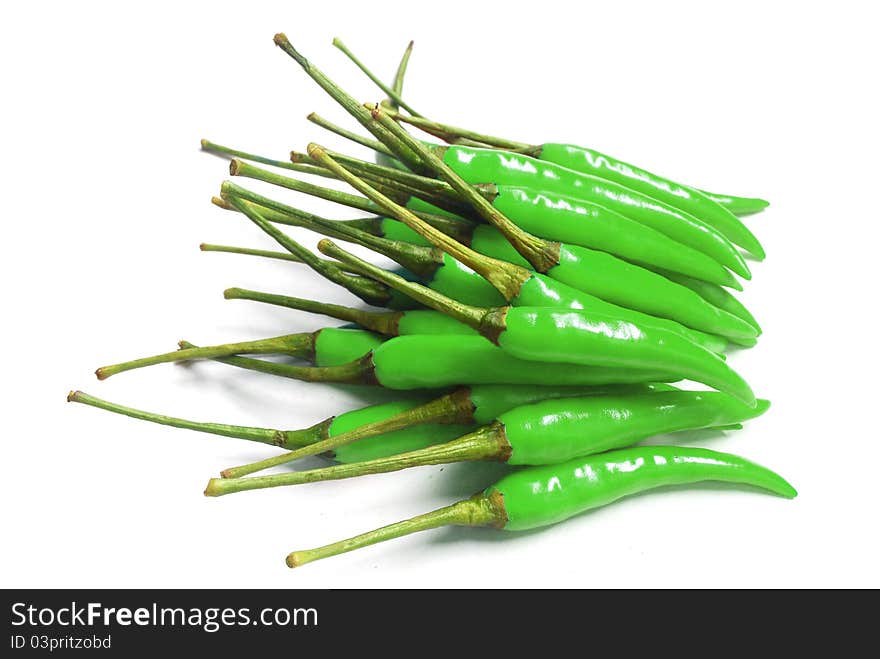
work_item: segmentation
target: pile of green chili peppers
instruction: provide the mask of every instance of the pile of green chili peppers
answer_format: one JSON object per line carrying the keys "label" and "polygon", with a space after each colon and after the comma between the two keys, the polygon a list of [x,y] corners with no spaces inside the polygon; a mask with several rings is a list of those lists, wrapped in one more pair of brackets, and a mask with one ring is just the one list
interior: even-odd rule
{"label": "pile of green chili peppers", "polygon": [[[211,346],[181,342],[179,350],[99,368],[97,378],[160,363],[209,359],[279,377],[388,389],[388,401],[347,412],[293,430],[190,421],[123,406],[77,391],[68,400],[155,423],[275,446],[274,454],[261,461],[225,469],[204,491],[209,496],[388,472],[424,465],[493,460],[511,465],[509,472],[484,490],[444,508],[316,549],[289,553],[290,567],[411,533],[447,525],[484,526],[513,531],[549,525],[632,494],[663,486],[709,481],[738,483],[792,499],[797,491],[778,474],[744,458],[694,446],[645,445],[639,442],[661,434],[694,429],[735,430],[770,408],[726,359],[729,347],[750,348],[758,342],[761,326],[734,294],[751,276],[750,261],[763,261],[765,250],[741,218],[769,205],[761,199],[706,192],[574,144],[526,144],[436,122],[417,112],[401,96],[411,46],[406,50],[392,85],[387,87],[339,40],[333,41],[388,97],[380,103],[360,104],[302,56],[282,33],[274,43],[371,134],[369,138],[311,114],[310,121],[376,152],[372,162],[312,145],[282,161],[203,141],[203,149],[229,157],[232,176],[256,179],[365,212],[355,221],[322,217],[226,181],[213,204],[246,218],[276,241],[283,252],[203,243],[203,251],[236,253],[299,263],[344,288],[370,307],[337,305],[285,294],[232,288],[224,296],[322,315],[347,323],[315,331]],[[338,246],[336,240],[364,246],[398,263],[397,270],[384,270]],[[319,255],[297,243],[279,226],[300,226],[321,234]],[[318,454],[331,462],[323,468],[264,474],[264,470]],[[414,127],[443,142],[418,140],[404,125]],[[345,182],[352,191],[321,185],[321,178]],[[293,358],[286,362],[261,358],[268,355]]]}

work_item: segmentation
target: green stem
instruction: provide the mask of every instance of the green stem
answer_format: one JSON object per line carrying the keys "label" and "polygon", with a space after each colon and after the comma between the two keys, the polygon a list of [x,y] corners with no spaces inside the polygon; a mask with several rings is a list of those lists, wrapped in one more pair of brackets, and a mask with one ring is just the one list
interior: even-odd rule
{"label": "green stem", "polygon": [[293,448],[326,439],[331,418],[305,429],[285,431],[273,429],[204,422],[197,422],[180,418],[152,413],[124,406],[94,397],[80,391],[73,391],[68,396],[67,401],[86,404],[103,410],[162,425],[246,440],[288,448]]}
{"label": "green stem", "polygon": [[249,192],[229,182],[224,182],[221,187],[221,193],[228,202],[254,222],[260,228],[291,253],[299,257],[314,270],[327,279],[344,287],[369,304],[376,306],[386,306],[390,296],[388,290],[366,279],[345,273],[332,264],[319,258],[266,220],[256,209],[254,205],[245,203],[243,198]]}
{"label": "green stem", "polygon": [[[392,87],[393,91],[398,95],[402,95],[404,80],[413,48],[414,42],[410,40],[401,59],[394,77]],[[394,100],[389,98],[389,104],[395,111],[398,107]]]}
{"label": "green stem", "polygon": [[177,362],[198,359],[211,359],[240,354],[282,354],[311,360],[314,356],[314,333],[299,333],[246,342],[221,344],[212,346],[175,351],[129,361],[99,368],[94,372],[100,381],[122,372],[164,363]]}
{"label": "green stem", "polygon": [[[304,264],[302,259],[292,254],[258,249],[222,245],[205,243],[200,243],[200,250],[207,252],[229,253],[255,256]],[[342,271],[354,273],[357,271],[350,266],[328,262]]]}
{"label": "green stem", "polygon": [[306,164],[272,159],[224,146],[202,139],[201,146],[203,150],[217,154],[244,159],[276,167],[319,176],[333,178],[332,174],[321,168]]}
{"label": "green stem", "polygon": [[295,297],[265,293],[256,291],[238,288],[230,288],[223,292],[226,299],[238,299],[255,301],[307,312],[324,315],[341,320],[357,324],[364,328],[386,336],[398,336],[398,323],[404,312],[400,311],[380,312],[369,311],[345,306],[321,302]]}
{"label": "green stem", "polygon": [[[310,367],[294,365],[244,357],[220,357],[213,360],[248,370],[309,382],[344,384],[377,385],[372,358],[372,352],[359,359],[345,364],[322,367],[314,366]],[[197,347],[187,341],[182,341],[178,343],[183,351]]]}
{"label": "green stem", "polygon": [[[325,150],[334,160],[343,164],[351,171],[366,178],[372,177],[388,183],[403,184],[409,190],[418,191],[426,201],[436,200],[448,204],[455,204],[466,212],[470,207],[461,203],[456,193],[449,184],[439,180],[367,161],[333,151]],[[291,151],[290,155],[292,162],[307,163],[316,166],[307,154]]]}
{"label": "green stem", "polygon": [[[427,423],[438,424],[465,424],[473,422],[474,407],[468,388],[462,388],[411,409],[399,413],[387,419],[366,424],[352,430],[265,460],[224,470],[222,474],[225,479],[234,479],[234,485],[216,483],[204,492],[209,496],[216,496],[246,489],[256,489],[296,483],[271,480],[268,485],[261,485],[264,481],[260,479],[240,479],[245,475],[282,465],[302,458],[332,451],[339,447],[371,437]],[[311,472],[298,472],[278,476],[298,478],[297,474],[311,474],[318,469]],[[319,480],[327,480],[320,475],[302,476]],[[351,476],[339,476],[346,479]],[[271,479],[277,476],[264,477]],[[305,480],[297,482],[310,482]]]}
{"label": "green stem", "polygon": [[[339,38],[334,38],[333,45],[343,52],[367,77],[393,101],[408,112],[415,116],[422,116],[403,100],[397,92],[385,84],[364,65],[348,48]],[[409,49],[405,55],[406,62],[408,62]],[[401,63],[405,70],[407,64]]]}
{"label": "green stem", "polygon": [[399,276],[371,264],[340,248],[327,239],[322,239],[317,248],[323,253],[333,256],[346,263],[350,263],[362,269],[368,275],[424,305],[448,315],[456,320],[473,328],[496,344],[500,334],[505,330],[506,326],[504,321],[508,307],[498,308],[485,308],[466,305],[420,284],[408,281]]}
{"label": "green stem", "polygon": [[338,555],[381,542],[423,531],[446,526],[490,527],[503,528],[508,520],[501,500],[484,494],[479,494],[470,499],[458,502],[449,506],[334,543],[317,548],[291,552],[285,560],[289,567],[294,568],[313,561]]}
{"label": "green stem", "polygon": [[531,278],[531,273],[526,269],[510,263],[481,255],[425,222],[354,175],[328,155],[322,147],[314,144],[309,144],[309,155],[326,166],[357,190],[369,198],[391,215],[418,233],[432,244],[441,249],[485,278],[509,301],[518,295],[524,282]]}
{"label": "green stem", "polygon": [[367,247],[392,259],[409,271],[421,277],[430,278],[443,263],[442,254],[435,249],[402,241],[385,239],[359,229],[352,225],[331,220],[282,204],[248,191],[239,194],[231,193],[237,199],[270,208],[274,215],[263,214],[265,219],[300,227],[331,237]]}
{"label": "green stem", "polygon": [[393,151],[410,168],[417,171],[422,169],[420,159],[408,148],[384,128],[375,124],[371,119],[370,114],[361,104],[343,90],[295,49],[283,33],[277,33],[274,38],[275,44],[300,65],[307,75],[323,89],[370,132]]}
{"label": "green stem", "polygon": [[377,105],[372,111],[373,116],[379,124],[386,128],[413,151],[417,153],[424,164],[429,167],[475,208],[479,216],[497,228],[520,254],[539,272],[546,272],[559,262],[559,243],[543,240],[521,229],[499,211],[477,190],[462,179],[433,152],[413,137],[399,125],[384,111]]}
{"label": "green stem", "polygon": [[[385,145],[378,141],[367,138],[334,124],[313,112],[307,116],[307,120],[331,132],[374,151],[393,157],[392,153]],[[325,175],[332,176],[328,171]]]}
{"label": "green stem", "polygon": [[308,183],[301,180],[283,176],[254,166],[239,160],[232,160],[230,164],[230,175],[235,176],[241,176],[258,180],[323,199],[368,212],[376,212],[376,207],[368,199],[336,190]]}
{"label": "green stem", "polygon": [[407,116],[395,111],[386,109],[387,113],[394,119],[414,126],[445,141],[452,143],[468,143],[474,146],[489,146],[509,151],[533,156],[540,152],[541,146],[524,143],[474,132],[469,130],[433,121],[423,117]]}

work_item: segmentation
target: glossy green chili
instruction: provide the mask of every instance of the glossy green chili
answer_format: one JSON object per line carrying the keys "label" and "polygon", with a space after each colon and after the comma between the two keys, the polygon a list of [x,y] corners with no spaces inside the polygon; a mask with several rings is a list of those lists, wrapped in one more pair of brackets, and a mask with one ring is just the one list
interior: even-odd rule
{"label": "glossy green chili", "polygon": [[[611,303],[587,292],[528,269],[527,265],[497,230],[485,225],[476,228],[471,236],[474,247],[495,257],[494,263],[481,258],[479,254],[426,224],[431,233],[450,253],[375,237],[351,225],[314,216],[251,192],[227,182],[223,186],[223,192],[229,199],[236,199],[252,220],[263,223],[263,208],[286,215],[285,222],[358,243],[376,250],[411,269],[416,269],[427,287],[464,303],[479,306],[498,306],[508,299],[512,305],[545,306],[595,310],[674,330],[716,352],[725,349],[725,342],[698,330],[686,327],[674,319],[654,317],[626,306]],[[753,335],[755,329],[742,321],[717,310],[686,288],[670,283],[663,277],[600,253],[581,250],[593,262],[584,264],[604,268],[603,272],[593,272],[589,279],[596,282],[596,289],[612,295],[622,290],[617,296],[666,310],[675,309],[682,315],[727,328],[725,333]],[[641,294],[629,293],[613,280],[636,272],[634,284],[654,283],[653,291],[673,295],[671,302],[662,303]],[[484,277],[502,269],[513,270],[522,283],[503,294]],[[574,278],[578,271],[570,264],[559,270],[564,276]],[[267,215],[276,221],[284,219],[273,215]]]}
{"label": "glossy green chili", "polygon": [[414,299],[473,327],[509,354],[525,360],[627,368],[653,368],[674,373],[736,396],[749,404],[755,404],[754,395],[746,382],[716,354],[670,330],[623,320],[616,316],[603,313],[526,307],[480,308],[463,305],[414,282],[407,282],[348,253],[324,238],[318,245],[319,250],[359,269],[383,283],[411,295]]}
{"label": "glossy green chili", "polygon": [[751,231],[729,210],[692,188],[687,187],[591,149],[568,144],[546,143],[529,155],[578,171],[598,176],[607,180],[613,181],[661,201],[699,218],[716,229],[730,241],[745,249],[759,259],[763,259],[765,255],[764,249]]}
{"label": "glossy green chili", "polygon": [[246,342],[232,343],[196,348],[188,348],[98,368],[95,375],[101,380],[122,372],[158,364],[245,354],[285,355],[309,361],[320,367],[337,366],[361,358],[382,344],[384,338],[366,330],[327,327],[314,332],[292,334]]}
{"label": "glossy green chili", "polygon": [[494,460],[516,465],[537,465],[554,464],[591,454],[623,447],[659,434],[738,423],[763,414],[770,404],[763,400],[754,408],[718,392],[673,391],[624,395],[597,395],[545,400],[519,406],[500,414],[495,421],[457,439],[418,450],[353,465],[348,465],[250,478],[212,479],[204,494],[218,496],[235,492],[362,476],[427,465],[465,461]]}
{"label": "glossy green chili", "polygon": [[[149,412],[109,402],[78,391],[69,393],[67,401],[81,403],[126,416],[163,425],[223,436],[248,440],[292,450],[300,447],[307,446],[356,430],[370,424],[383,422],[397,415],[407,412],[431,400],[430,394],[422,394],[408,399],[377,404],[343,413],[319,422],[307,428],[292,430],[282,430],[225,424],[198,422]],[[442,419],[436,423],[420,422],[379,435],[365,435],[363,441],[341,445],[334,450],[333,457],[337,462],[346,463],[370,460],[419,449],[456,438],[475,424],[461,423],[446,423]],[[541,388],[529,387],[539,392]]]}
{"label": "glossy green chili", "polygon": [[523,155],[489,149],[453,145],[434,148],[445,164],[470,184],[487,184],[521,186],[591,201],[652,228],[679,242],[702,252],[746,279],[751,277],[748,267],[740,254],[723,235],[691,215],[616,183]]}
{"label": "glossy green chili", "polygon": [[377,385],[396,390],[430,389],[457,386],[464,382],[475,384],[517,384],[559,386],[575,386],[624,383],[672,382],[682,378],[659,369],[639,369],[536,362],[515,358],[482,337],[472,336],[438,335],[434,336],[415,335],[390,338],[363,358],[344,364],[319,368],[280,363],[244,357],[211,357],[218,361],[246,369],[304,381],[369,385]]}
{"label": "glossy green chili", "polygon": [[496,483],[477,495],[444,508],[316,549],[292,552],[287,557],[288,567],[294,567],[387,540],[443,526],[484,526],[513,531],[526,530],[551,525],[592,509],[607,505],[627,496],[665,486],[712,481],[741,484],[762,489],[785,498],[794,498],[798,493],[784,478],[766,468],[735,455],[693,447],[655,446],[637,446],[572,460],[560,464],[524,468],[505,475]]}
{"label": "glossy green chili", "polygon": [[[542,400],[588,396],[645,394],[650,391],[677,391],[672,385],[652,384],[604,385],[585,387],[547,387],[527,385],[474,385],[458,388],[451,392],[383,420],[364,425],[352,430],[264,460],[224,470],[221,474],[223,478],[239,478],[259,471],[272,468],[306,457],[335,451],[362,443],[362,439],[384,436],[393,430],[408,428],[421,424],[472,424],[486,423],[505,411]],[[378,448],[384,447],[384,440],[374,439],[369,444],[379,442]]]}

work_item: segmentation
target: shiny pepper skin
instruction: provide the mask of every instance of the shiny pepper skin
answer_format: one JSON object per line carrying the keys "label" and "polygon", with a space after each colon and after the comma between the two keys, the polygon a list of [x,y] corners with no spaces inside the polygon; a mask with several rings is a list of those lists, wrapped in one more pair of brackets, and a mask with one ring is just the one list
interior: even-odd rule
{"label": "shiny pepper skin", "polygon": [[695,217],[619,184],[527,156],[497,150],[453,145],[444,148],[443,162],[468,183],[520,186],[573,197],[597,203],[656,230],[679,242],[699,250],[746,279],[751,277],[747,264],[735,247],[721,234]]}
{"label": "shiny pepper skin", "polygon": [[547,400],[517,407],[501,414],[498,419],[504,426],[504,433],[513,451],[506,462],[516,465],[539,465],[559,463],[577,457],[627,446],[649,437],[677,431],[731,425],[759,416],[769,408],[769,402],[761,399],[756,407],[751,407],[726,394],[715,392],[672,391],[629,395],[608,395]]}
{"label": "shiny pepper skin", "polygon": [[694,447],[638,446],[576,459],[561,464],[527,468],[507,475],[484,492],[485,497],[500,496],[506,516],[505,530],[518,531],[554,524],[591,509],[603,506],[630,495],[664,486],[710,481],[746,484],[789,498],[796,496],[796,490],[778,474],[738,456]]}
{"label": "shiny pepper skin", "polygon": [[743,248],[759,259],[763,259],[766,253],[757,238],[732,212],[698,191],[601,153],[592,149],[568,144],[546,143],[541,146],[538,158],[567,168],[613,181],[661,201],[696,217],[715,228],[729,240]]}
{"label": "shiny pepper skin", "polygon": [[600,366],[665,370],[728,393],[751,405],[755,404],[755,397],[746,381],[715,354],[674,333],[654,327],[641,326],[599,314],[525,307],[508,309],[505,318],[505,330],[498,336],[498,344],[509,354],[519,359]]}

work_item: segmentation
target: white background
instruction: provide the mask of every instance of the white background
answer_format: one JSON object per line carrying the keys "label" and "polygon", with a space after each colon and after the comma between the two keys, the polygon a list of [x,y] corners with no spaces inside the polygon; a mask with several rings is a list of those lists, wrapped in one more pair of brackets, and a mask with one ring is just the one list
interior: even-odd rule
{"label": "white background", "polygon": [[[3,288],[2,529],[0,584],[7,587],[680,586],[878,586],[877,271],[878,214],[877,37],[868,3],[698,3],[446,2],[416,11],[417,3],[157,2],[145,4],[45,2],[8,6],[0,30],[2,73]],[[520,140],[580,142],[708,189],[770,198],[773,207],[748,221],[768,250],[743,298],[765,327],[759,346],[730,359],[774,408],[743,431],[705,440],[707,446],[746,455],[785,474],[801,491],[794,502],[731,489],[676,490],[635,498],[543,531],[518,536],[486,530],[440,530],[289,571],[282,561],[288,550],[318,545],[449,503],[490,483],[500,470],[494,465],[435,467],[363,479],[207,499],[200,494],[208,478],[221,469],[272,454],[267,447],[151,425],[64,402],[68,389],[77,388],[117,402],[198,419],[286,428],[302,427],[365,400],[327,386],[301,384],[213,364],[156,367],[97,382],[91,372],[99,365],[171,349],[181,337],[206,344],[319,328],[325,319],[222,298],[221,290],[232,285],[345,302],[354,300],[300,266],[197,251],[201,240],[271,248],[271,241],[240,216],[213,208],[208,201],[226,175],[224,161],[198,151],[201,137],[279,157],[314,140],[345,147],[303,119],[312,109],[351,128],[356,126],[271,41],[281,29],[311,59],[364,101],[382,96],[329,43],[337,34],[388,79],[408,39],[416,39],[406,95],[423,113]],[[349,212],[286,192],[276,195],[336,218]]]}

